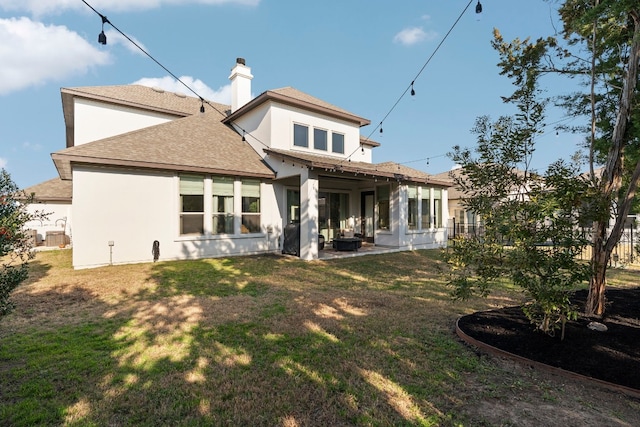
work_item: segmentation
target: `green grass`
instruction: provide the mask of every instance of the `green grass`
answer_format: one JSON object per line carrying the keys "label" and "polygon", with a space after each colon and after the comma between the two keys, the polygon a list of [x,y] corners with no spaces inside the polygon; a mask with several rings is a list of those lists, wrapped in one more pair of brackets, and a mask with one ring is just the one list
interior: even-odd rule
{"label": "green grass", "polygon": [[[480,357],[456,338],[452,327],[459,314],[519,301],[520,295],[506,285],[488,299],[454,303],[450,300],[439,251],[422,251],[313,262],[270,256],[159,263],[72,271],[69,250],[40,253],[32,266],[30,280],[13,293],[16,311],[0,321],[0,424],[21,426],[42,425],[94,426],[113,425],[170,426],[227,425],[324,425],[411,426],[460,425],[470,420],[462,407],[480,388],[499,394],[509,387],[495,383],[504,374],[484,357]],[[548,402],[556,398],[544,390]]]}

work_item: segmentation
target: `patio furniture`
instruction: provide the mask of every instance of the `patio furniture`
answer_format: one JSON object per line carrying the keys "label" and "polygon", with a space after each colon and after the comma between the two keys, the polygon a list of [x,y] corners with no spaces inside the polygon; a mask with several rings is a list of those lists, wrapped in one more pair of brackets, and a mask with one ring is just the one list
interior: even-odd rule
{"label": "patio furniture", "polygon": [[357,237],[345,237],[341,238],[337,238],[333,239],[333,247],[338,251],[356,251],[360,248],[362,244],[362,240]]}

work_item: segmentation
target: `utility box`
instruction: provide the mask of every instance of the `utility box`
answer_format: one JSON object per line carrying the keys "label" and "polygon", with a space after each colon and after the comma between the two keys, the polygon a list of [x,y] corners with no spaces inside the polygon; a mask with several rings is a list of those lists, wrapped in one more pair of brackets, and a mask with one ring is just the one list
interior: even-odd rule
{"label": "utility box", "polygon": [[64,231],[47,231],[46,234],[45,245],[49,247],[53,247],[67,244],[67,238]]}

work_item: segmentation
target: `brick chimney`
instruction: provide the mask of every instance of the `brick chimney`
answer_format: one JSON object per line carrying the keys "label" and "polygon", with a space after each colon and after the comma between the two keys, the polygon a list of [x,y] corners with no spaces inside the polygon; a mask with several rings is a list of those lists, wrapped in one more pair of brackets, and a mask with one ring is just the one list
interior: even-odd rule
{"label": "brick chimney", "polygon": [[237,58],[235,66],[232,68],[230,77],[231,83],[232,100],[231,103],[231,112],[233,113],[251,100],[251,81],[253,77],[251,73],[251,69],[245,65],[245,58]]}

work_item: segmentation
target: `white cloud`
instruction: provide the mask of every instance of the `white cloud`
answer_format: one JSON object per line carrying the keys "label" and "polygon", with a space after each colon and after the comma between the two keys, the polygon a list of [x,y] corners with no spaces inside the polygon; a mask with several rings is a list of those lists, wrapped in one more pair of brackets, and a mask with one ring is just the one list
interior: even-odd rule
{"label": "white cloud", "polygon": [[35,144],[32,143],[27,141],[22,144],[22,146],[25,150],[37,152],[41,151],[43,148],[43,146],[42,145],[37,143]]}
{"label": "white cloud", "polygon": [[437,32],[431,30],[427,32],[421,27],[411,27],[402,30],[394,36],[394,42],[399,43],[405,45],[413,45],[426,40],[432,40],[438,37]]}
{"label": "white cloud", "polygon": [[24,88],[62,79],[71,75],[86,73],[92,67],[105,64],[110,62],[109,54],[96,48],[76,33],[63,26],[47,25],[23,17],[19,18],[0,19],[0,65],[0,95],[7,94]]}
{"label": "white cloud", "polygon": [[[212,101],[224,104],[231,104],[231,85],[226,85],[221,87],[217,90],[213,90],[200,80],[189,76],[181,76],[180,79],[183,82],[206,100]],[[169,92],[183,93],[190,96],[195,96],[192,92],[187,89],[183,84],[171,77],[167,76],[162,78],[143,78],[133,83],[146,86],[160,88]]]}
{"label": "white cloud", "polygon": [[0,168],[5,168],[8,162],[6,159],[0,157]]}
{"label": "white cloud", "polygon": [[[88,3],[100,12],[106,15],[110,12],[133,11],[147,10],[157,8],[166,5],[184,5],[191,4],[212,5],[235,4],[251,6],[257,6],[261,0],[89,0]],[[79,10],[81,9],[90,10],[81,0],[0,0],[0,8],[9,11],[13,11],[28,12],[35,16],[59,13],[64,10],[74,9]]]}

